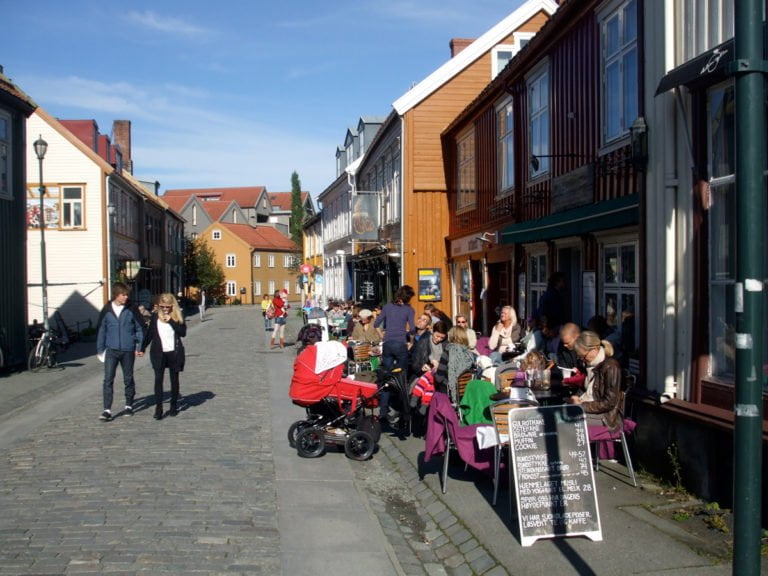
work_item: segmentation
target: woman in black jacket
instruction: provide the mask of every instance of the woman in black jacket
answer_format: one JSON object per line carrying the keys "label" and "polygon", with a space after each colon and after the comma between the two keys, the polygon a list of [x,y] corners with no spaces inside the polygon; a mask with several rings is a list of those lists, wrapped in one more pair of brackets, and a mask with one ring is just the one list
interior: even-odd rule
{"label": "woman in black jacket", "polygon": [[184,369],[185,353],[181,338],[186,336],[186,325],[176,298],[170,293],[162,293],[159,298],[152,317],[142,348],[142,353],[151,343],[150,358],[155,376],[154,390],[156,406],[154,418],[160,420],[163,416],[163,382],[165,367],[169,371],[171,386],[171,396],[169,416],[176,416],[178,412],[179,386],[179,373]]}

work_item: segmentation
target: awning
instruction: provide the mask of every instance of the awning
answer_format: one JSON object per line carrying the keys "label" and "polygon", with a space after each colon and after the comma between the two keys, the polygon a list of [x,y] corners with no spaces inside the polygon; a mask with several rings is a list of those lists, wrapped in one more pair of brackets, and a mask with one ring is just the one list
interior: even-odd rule
{"label": "awning", "polygon": [[633,195],[601,202],[550,215],[540,219],[511,225],[502,231],[500,235],[500,244],[524,243],[540,241],[570,236],[576,236],[591,232],[616,228],[637,224],[639,220],[639,195]]}
{"label": "awning", "polygon": [[727,41],[690,60],[668,72],[661,80],[654,95],[658,95],[680,85],[690,86],[698,84],[712,85],[726,78],[728,65],[734,60],[734,38]]}

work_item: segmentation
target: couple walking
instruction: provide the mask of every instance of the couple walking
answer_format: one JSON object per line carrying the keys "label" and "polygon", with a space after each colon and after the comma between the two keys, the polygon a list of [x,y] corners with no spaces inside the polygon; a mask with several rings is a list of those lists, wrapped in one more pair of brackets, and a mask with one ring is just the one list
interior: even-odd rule
{"label": "couple walking", "polygon": [[179,386],[179,373],[184,369],[185,353],[182,338],[186,336],[186,325],[176,298],[170,293],[160,294],[147,328],[137,306],[128,301],[130,290],[126,284],[117,281],[112,288],[112,301],[102,309],[97,324],[97,354],[104,362],[105,374],[103,384],[103,411],[99,419],[106,422],[112,420],[113,385],[118,365],[122,368],[125,392],[125,402],[124,415],[134,415],[135,382],[133,377],[135,357],[143,357],[146,347],[150,347],[150,358],[154,373],[155,419],[160,420],[163,416],[163,382],[165,369],[168,368],[171,385],[170,417],[178,414]]}

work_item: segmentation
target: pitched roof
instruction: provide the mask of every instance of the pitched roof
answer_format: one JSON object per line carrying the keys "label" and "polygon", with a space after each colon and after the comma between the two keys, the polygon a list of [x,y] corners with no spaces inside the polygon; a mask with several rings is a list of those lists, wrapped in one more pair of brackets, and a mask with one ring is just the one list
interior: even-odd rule
{"label": "pitched roof", "polygon": [[0,98],[3,98],[4,94],[7,94],[8,99],[12,101],[15,106],[23,108],[28,116],[37,106],[33,99],[18,87],[11,79],[4,75],[0,68]]}
{"label": "pitched roof", "polygon": [[167,197],[169,196],[162,196],[162,200],[170,207],[177,212],[180,213],[184,207],[187,203],[189,199],[185,197],[175,196]]}
{"label": "pitched roof", "polygon": [[412,88],[393,103],[394,107],[401,116],[422,101],[443,85],[452,79],[473,62],[490,50],[511,33],[520,27],[539,12],[543,10],[551,14],[555,13],[558,8],[558,4],[552,0],[527,0],[524,4],[490,29]]}
{"label": "pitched roof", "polygon": [[165,191],[164,196],[178,196],[183,197],[196,196],[202,199],[212,199],[226,201],[235,201],[242,207],[256,206],[260,194],[267,189],[263,186],[253,186],[249,187],[202,188],[194,189],[171,189]]}
{"label": "pitched roof", "polygon": [[200,202],[200,206],[206,211],[213,221],[218,221],[232,204],[233,201],[217,200],[215,201],[208,201]]}
{"label": "pitched roof", "polygon": [[[270,202],[275,210],[287,211],[290,212],[292,208],[292,192],[270,192],[268,194]],[[306,204],[310,192],[302,191],[301,194],[301,199],[302,205]]]}
{"label": "pitched roof", "polygon": [[269,250],[298,251],[299,247],[290,239],[271,226],[257,226],[253,227],[246,224],[241,224],[221,223],[221,225],[243,240],[256,250]]}

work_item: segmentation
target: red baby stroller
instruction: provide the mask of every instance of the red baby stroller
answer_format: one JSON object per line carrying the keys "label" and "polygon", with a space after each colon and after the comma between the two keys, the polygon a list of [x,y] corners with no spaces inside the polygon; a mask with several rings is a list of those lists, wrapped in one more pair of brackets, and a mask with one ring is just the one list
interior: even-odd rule
{"label": "red baby stroller", "polygon": [[377,384],[341,377],[348,357],[346,347],[338,341],[327,341],[308,346],[298,355],[294,363],[294,371],[288,394],[295,404],[306,408],[307,417],[292,424],[288,432],[288,438],[291,445],[296,447],[299,456],[313,458],[322,455],[327,444],[343,446],[348,458],[361,461],[370,458],[380,437],[380,425],[377,418],[372,413],[377,404]]}

